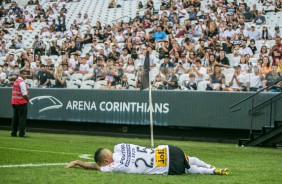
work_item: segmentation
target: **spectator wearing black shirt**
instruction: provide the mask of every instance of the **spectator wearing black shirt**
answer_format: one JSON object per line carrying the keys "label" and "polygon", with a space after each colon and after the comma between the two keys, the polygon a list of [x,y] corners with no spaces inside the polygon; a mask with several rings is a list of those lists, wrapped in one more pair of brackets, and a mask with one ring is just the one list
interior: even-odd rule
{"label": "spectator wearing black shirt", "polygon": [[55,18],[54,20],[53,18],[52,23],[50,26],[50,31],[60,31],[60,26],[57,24]]}
{"label": "spectator wearing black shirt", "polygon": [[65,31],[66,29],[66,16],[64,15],[64,11],[60,11],[58,18],[59,28],[60,31],[63,27]]}
{"label": "spectator wearing black shirt", "polygon": [[18,49],[16,47],[16,43],[14,39],[12,39],[11,42],[12,43],[9,48],[12,49]]}
{"label": "spectator wearing black shirt", "polygon": [[[281,75],[282,74],[278,73],[278,67],[275,63],[273,66],[272,64],[272,70],[266,74],[265,78],[262,83],[263,87],[264,88],[279,80],[280,78],[281,80]],[[268,89],[271,92],[281,92],[281,90],[282,82],[279,82],[279,83],[275,85]]]}
{"label": "spectator wearing black shirt", "polygon": [[52,41],[52,45],[50,47],[49,51],[50,55],[60,55],[59,52],[60,52],[60,48],[57,44],[56,41]]}
{"label": "spectator wearing black shirt", "polygon": [[218,65],[221,67],[230,67],[229,59],[225,56],[225,51],[224,50],[220,50],[219,55],[219,57],[217,59]]}
{"label": "spectator wearing black shirt", "polygon": [[67,13],[67,11],[66,4],[63,4],[63,8],[62,6],[61,11],[65,12],[63,13]]}
{"label": "spectator wearing black shirt", "polygon": [[108,59],[111,59],[115,61],[115,62],[119,59],[120,55],[120,54],[121,53],[117,52],[117,48],[114,44],[112,47],[112,52],[109,53]]}
{"label": "spectator wearing black shirt", "polygon": [[93,69],[93,75],[90,76],[89,79],[93,79],[95,81],[104,80],[106,75],[106,69],[103,63],[103,61],[99,56],[97,59],[97,63],[95,67]]}
{"label": "spectator wearing black shirt", "polygon": [[40,21],[41,18],[40,13],[39,11],[35,11],[34,20],[35,21]]}
{"label": "spectator wearing black shirt", "polygon": [[255,41],[256,40],[252,39],[250,40],[250,44],[247,46],[252,50],[253,54],[256,54],[257,48],[255,45]]}
{"label": "spectator wearing black shirt", "polygon": [[10,18],[10,21],[5,23],[5,28],[15,28],[15,23],[13,18]]}
{"label": "spectator wearing black shirt", "polygon": [[42,88],[47,87],[51,86],[50,85],[50,75],[51,74],[47,73],[46,68],[46,66],[42,64],[40,66],[40,71],[39,71],[37,79],[38,79],[38,87]]}
{"label": "spectator wearing black shirt", "polygon": [[82,51],[83,45],[82,39],[80,37],[76,37],[75,41],[76,39],[75,45],[79,52],[78,51],[79,55],[81,51]]}
{"label": "spectator wearing black shirt", "polygon": [[50,77],[50,79],[54,79],[53,74],[54,76],[55,69],[54,64],[53,64],[51,59],[49,57],[47,60],[46,70]]}
{"label": "spectator wearing black shirt", "polygon": [[253,19],[254,18],[252,12],[250,11],[250,7],[247,7],[245,12],[243,14],[245,18],[245,22],[251,22]]}
{"label": "spectator wearing black shirt", "polygon": [[73,41],[72,41],[68,50],[70,56],[71,55],[75,55],[79,54],[79,51],[77,47],[76,48],[76,43]]}
{"label": "spectator wearing black shirt", "polygon": [[83,44],[87,44],[92,43],[93,38],[92,33],[91,35],[89,28],[86,32],[86,33],[82,42]]}
{"label": "spectator wearing black shirt", "polygon": [[173,73],[173,68],[165,68],[163,72],[165,76],[165,77],[162,78],[162,82],[164,83],[165,87],[165,89],[172,90],[174,90],[178,88],[178,80],[176,75],[174,74]]}

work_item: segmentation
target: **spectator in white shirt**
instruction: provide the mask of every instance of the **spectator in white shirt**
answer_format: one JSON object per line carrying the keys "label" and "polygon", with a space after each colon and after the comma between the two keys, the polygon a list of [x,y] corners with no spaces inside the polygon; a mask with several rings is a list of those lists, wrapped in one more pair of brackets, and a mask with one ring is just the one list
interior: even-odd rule
{"label": "spectator in white shirt", "polygon": [[87,61],[85,57],[82,57],[81,59],[81,63],[80,64],[78,73],[87,74],[89,70],[89,65],[86,63]]}
{"label": "spectator in white shirt", "polygon": [[90,20],[89,22],[88,14],[85,13],[83,17],[83,24],[85,24],[86,26],[86,24],[90,25]]}
{"label": "spectator in white shirt", "polygon": [[248,37],[248,32],[246,28],[245,23],[240,23],[240,29],[239,27],[236,31],[237,34],[241,34],[245,37]]}
{"label": "spectator in white shirt", "polygon": [[233,76],[230,82],[229,83],[230,88],[229,91],[240,91],[242,90],[242,86],[244,82],[244,76],[241,72],[241,67],[239,64],[236,68],[235,66],[235,71]]}
{"label": "spectator in white shirt", "polygon": [[205,26],[203,22],[205,21],[203,19],[199,19],[198,25],[195,27],[195,30],[197,35],[201,35],[205,32],[206,28],[206,24]]}
{"label": "spectator in white shirt", "polygon": [[192,66],[191,69],[191,73],[192,71],[195,75],[195,79],[197,83],[198,82],[205,80],[206,75],[207,71],[205,67],[202,67],[201,60],[197,59],[195,62],[195,65],[197,66]]}
{"label": "spectator in white shirt", "polygon": [[242,43],[242,45],[240,46],[242,46],[239,50],[239,54],[242,56],[247,55],[247,54],[251,56],[252,58],[253,54],[252,50],[248,47],[246,46],[247,42],[247,40],[243,40]]}
{"label": "spectator in white shirt", "polygon": [[233,24],[228,24],[227,28],[228,29],[224,31],[223,37],[225,38],[230,37],[232,41],[233,40],[234,40],[235,35],[236,37],[236,32],[233,30],[232,25]]}
{"label": "spectator in white shirt", "polygon": [[122,29],[118,29],[118,32],[116,36],[115,35],[116,40],[120,43],[124,43],[125,40],[122,32]]}
{"label": "spectator in white shirt", "polygon": [[274,32],[271,36],[271,38],[275,40],[278,36],[279,37],[282,38],[282,33],[279,26],[276,26]]}
{"label": "spectator in white shirt", "polygon": [[24,45],[22,38],[22,35],[18,35],[18,40],[17,38],[15,45],[16,43],[16,47],[17,49],[21,49],[25,46]]}
{"label": "spectator in white shirt", "polygon": [[63,8],[63,5],[66,5],[66,1],[65,3],[64,0],[59,0],[58,4],[58,8],[61,9]]}
{"label": "spectator in white shirt", "polygon": [[178,10],[178,17],[180,18],[184,17],[182,18],[188,18],[189,16],[186,9],[185,10],[182,4],[178,6],[181,8]]}
{"label": "spectator in white shirt", "polygon": [[81,13],[79,13],[77,18],[75,19],[78,25],[82,25],[83,24],[83,20],[84,20],[82,16],[81,18]]}
{"label": "spectator in white shirt", "polygon": [[0,84],[5,82],[5,81],[7,77],[6,73],[2,71],[4,70],[3,69],[1,65],[0,67]]}
{"label": "spectator in white shirt", "polygon": [[248,31],[248,35],[249,39],[259,40],[261,37],[261,36],[260,32],[256,30],[256,25],[254,24],[251,25],[251,29],[252,30]]}
{"label": "spectator in white shirt", "polygon": [[112,49],[110,47],[110,43],[106,41],[104,45],[106,47],[102,50],[104,50],[104,53],[107,58],[109,54],[110,53],[112,52]]}
{"label": "spectator in white shirt", "polygon": [[79,62],[78,59],[78,55],[74,55],[74,57],[72,58],[70,58],[69,63],[70,68],[74,70],[75,70],[75,69]]}
{"label": "spectator in white shirt", "polygon": [[249,78],[246,83],[246,88],[247,86],[246,90],[248,91],[252,91],[256,92],[258,91],[261,86],[262,88],[262,82],[264,78],[262,74],[259,71],[259,69],[257,65],[256,64],[253,68],[254,72],[249,75]]}
{"label": "spectator in white shirt", "polygon": [[46,27],[44,28],[43,28],[40,34],[40,38],[42,39],[47,38],[51,38],[51,35],[47,27]]}
{"label": "spectator in white shirt", "polygon": [[140,56],[140,66],[142,66],[143,68],[145,59],[146,51],[149,51],[149,55],[150,65],[151,69],[152,67],[156,67],[157,59],[155,55],[153,54],[152,53],[152,49],[150,45],[149,47],[148,45],[147,50],[143,50],[143,54],[144,55]]}
{"label": "spectator in white shirt", "polygon": [[6,45],[5,41],[1,41],[0,52],[1,56],[5,56],[9,51],[9,49]]}

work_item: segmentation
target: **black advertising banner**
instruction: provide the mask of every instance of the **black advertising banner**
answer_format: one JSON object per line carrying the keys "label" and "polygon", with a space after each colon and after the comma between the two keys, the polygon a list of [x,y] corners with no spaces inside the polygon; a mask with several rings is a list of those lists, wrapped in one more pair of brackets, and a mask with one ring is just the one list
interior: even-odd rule
{"label": "black advertising banner", "polygon": [[[75,89],[29,89],[30,97],[28,115],[28,119],[85,122],[140,125],[149,125],[149,114],[148,91],[132,90],[97,90]],[[249,129],[250,125],[250,117],[247,111],[252,108],[250,101],[243,104],[240,111],[233,113],[229,113],[229,107],[244,98],[250,95],[250,93],[233,93],[178,91],[153,91],[153,119],[154,125],[165,126],[177,126],[200,127],[243,129]],[[11,95],[11,88],[0,88],[1,103],[0,104],[0,118],[12,118]],[[255,118],[255,122],[254,129],[259,129],[265,125],[269,125],[269,120],[270,108],[267,106],[261,109],[262,115]],[[262,101],[271,97],[274,94],[260,94],[254,104],[258,104]],[[281,98],[275,105],[281,108]]]}

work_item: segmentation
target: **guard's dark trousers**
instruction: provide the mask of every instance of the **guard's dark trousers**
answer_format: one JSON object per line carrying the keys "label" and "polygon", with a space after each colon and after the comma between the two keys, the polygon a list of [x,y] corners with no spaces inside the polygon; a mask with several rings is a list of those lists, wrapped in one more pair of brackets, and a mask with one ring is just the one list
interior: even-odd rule
{"label": "guard's dark trousers", "polygon": [[28,107],[27,109],[27,104],[23,104],[21,105],[12,105],[14,114],[13,112],[12,125],[12,131],[11,135],[13,136],[17,136],[17,132],[19,129],[19,136],[21,137],[25,135],[26,123],[27,115]]}

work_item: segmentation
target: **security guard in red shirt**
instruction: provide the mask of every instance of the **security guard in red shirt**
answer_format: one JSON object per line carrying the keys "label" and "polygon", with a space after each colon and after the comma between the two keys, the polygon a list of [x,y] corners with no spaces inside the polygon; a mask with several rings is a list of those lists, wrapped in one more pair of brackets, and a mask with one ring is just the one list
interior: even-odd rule
{"label": "security guard in red shirt", "polygon": [[28,71],[22,70],[21,69],[20,74],[20,75],[14,83],[13,85],[12,92],[12,103],[13,109],[12,128],[11,136],[16,138],[17,134],[18,129],[19,131],[19,137],[25,137],[25,131],[27,115],[28,107],[29,95],[26,83],[24,81],[28,75]]}

